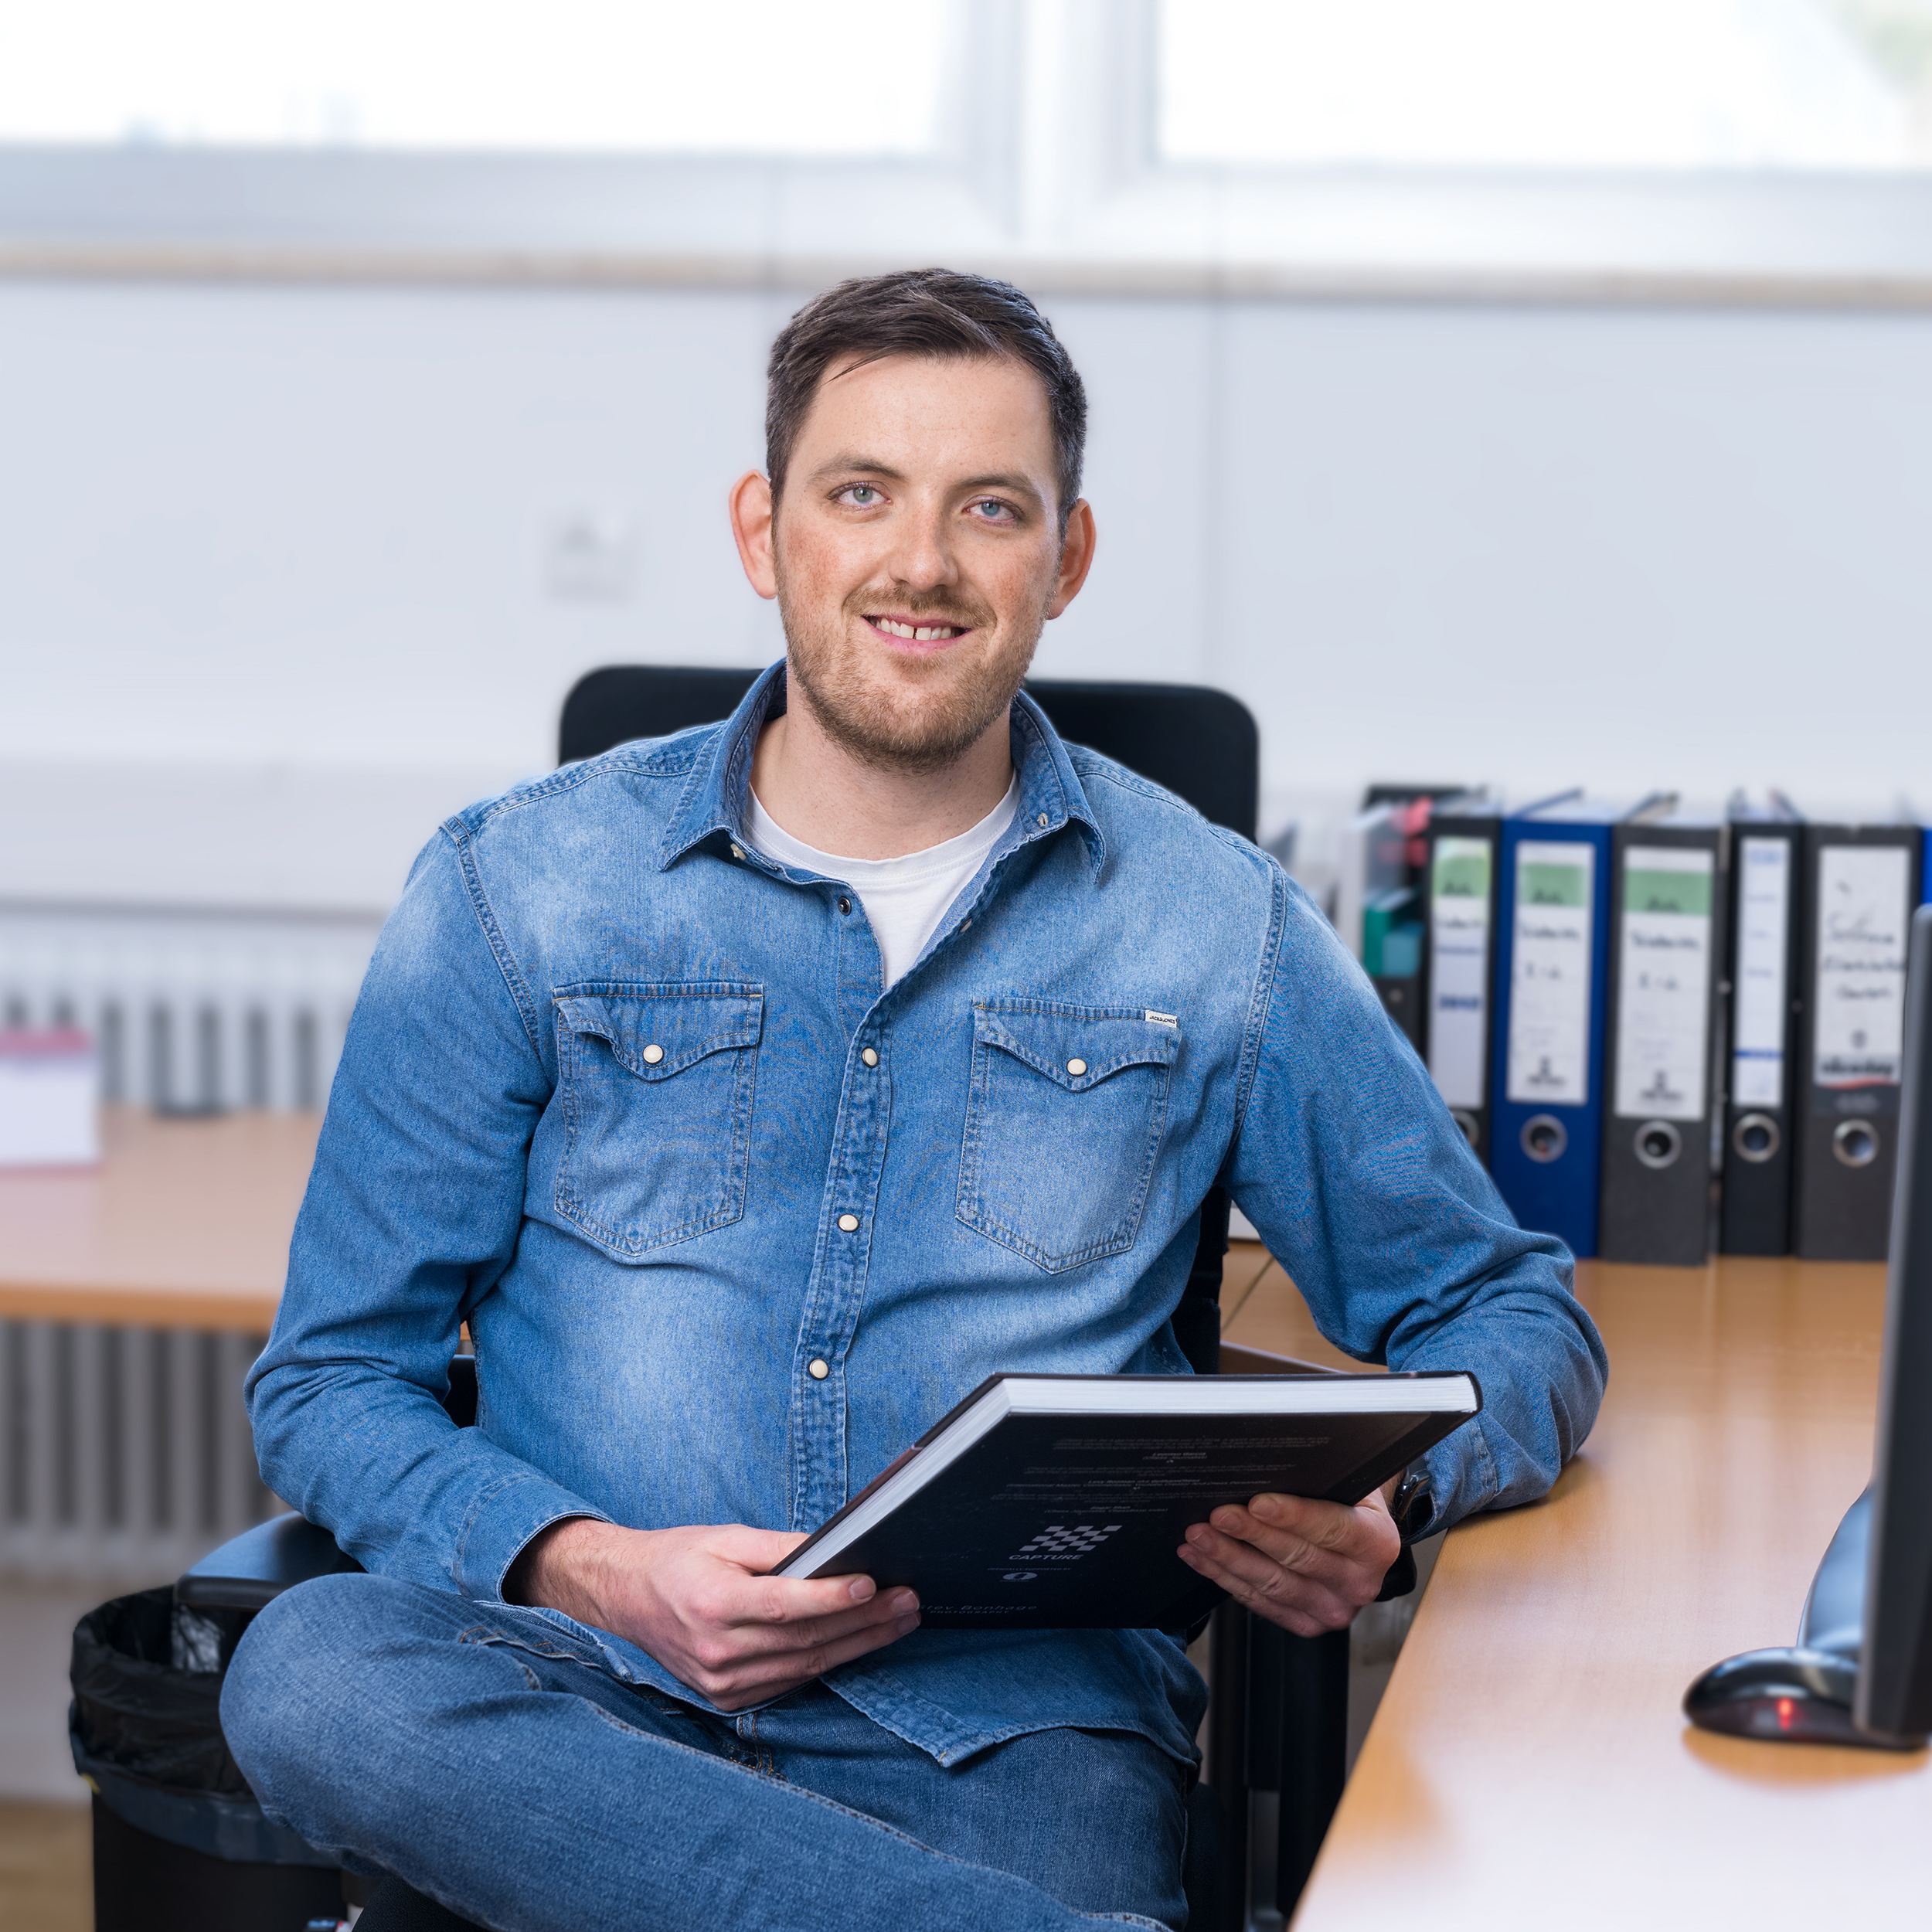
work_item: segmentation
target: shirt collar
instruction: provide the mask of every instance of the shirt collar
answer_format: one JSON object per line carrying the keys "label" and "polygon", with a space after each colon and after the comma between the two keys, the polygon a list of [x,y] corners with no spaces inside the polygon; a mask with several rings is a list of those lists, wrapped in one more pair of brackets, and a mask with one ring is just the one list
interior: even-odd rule
{"label": "shirt collar", "polygon": [[[742,846],[751,769],[758,736],[765,723],[786,709],[785,665],[781,659],[760,674],[730,719],[712,735],[694,760],[682,794],[666,828],[658,852],[658,869],[665,869],[707,839],[721,836]],[[1080,825],[1096,870],[1105,860],[1104,836],[1063,744],[1037,703],[1022,690],[1011,708],[1012,756],[1019,783],[1018,811],[1002,845],[1008,847],[1052,836],[1071,821]]]}

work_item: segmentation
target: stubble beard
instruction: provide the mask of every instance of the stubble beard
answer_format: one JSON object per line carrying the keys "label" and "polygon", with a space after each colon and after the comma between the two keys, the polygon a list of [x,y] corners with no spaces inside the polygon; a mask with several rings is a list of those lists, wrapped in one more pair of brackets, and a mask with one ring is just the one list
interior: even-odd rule
{"label": "stubble beard", "polygon": [[855,760],[876,769],[926,776],[948,769],[1008,712],[1029,668],[1045,624],[1043,610],[1026,635],[1017,629],[1005,647],[990,655],[956,659],[949,655],[907,665],[913,685],[876,679],[850,640],[849,624],[881,606],[937,622],[969,622],[981,636],[995,627],[994,614],[899,593],[884,597],[868,593],[848,600],[829,625],[813,622],[788,597],[782,571],[777,597],[787,645],[787,672],[792,701],[803,700],[826,734]]}

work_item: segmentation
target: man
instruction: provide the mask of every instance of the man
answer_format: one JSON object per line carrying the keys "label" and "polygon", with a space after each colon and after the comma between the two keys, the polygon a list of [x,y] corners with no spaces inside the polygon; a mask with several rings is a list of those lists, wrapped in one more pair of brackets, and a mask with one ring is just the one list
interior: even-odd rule
{"label": "man", "polygon": [[[1063,1927],[1094,1914],[1180,1925],[1184,1801],[1204,1695],[1177,1641],[1157,1633],[922,1631],[910,1592],[765,1573],[971,1387],[994,1370],[1182,1372],[1171,1327],[1208,1189],[1226,1184],[1338,1343],[1362,1359],[1476,1370],[1488,1406],[1427,1458],[1433,1526],[1542,1493],[1594,1418],[1605,1362],[1557,1242],[1519,1231],[1326,923],[1267,858],[1107,760],[1063,745],[1019,688],[1044,625],[1077,596],[1094,557],[1095,522],[1079,490],[1086,403],[1070,359],[1026,297],[1000,283],[931,270],[844,284],[794,316],[771,355],[767,467],[732,492],[732,526],[753,587],[780,603],[788,651],[725,725],[622,747],[459,815],[421,855],[371,965],[331,1102],[275,1332],[250,1383],[264,1478],[369,1567],[291,1591],[258,1618],[230,1669],[223,1723],[263,1803],[309,1838],[502,1932],[599,1927]],[[1264,1496],[1189,1530],[1182,1558],[1291,1631],[1338,1628],[1375,1594],[1400,1539],[1379,1495],[1354,1508]],[[479,1426],[458,1432],[437,1401],[461,1321],[478,1355]]]}

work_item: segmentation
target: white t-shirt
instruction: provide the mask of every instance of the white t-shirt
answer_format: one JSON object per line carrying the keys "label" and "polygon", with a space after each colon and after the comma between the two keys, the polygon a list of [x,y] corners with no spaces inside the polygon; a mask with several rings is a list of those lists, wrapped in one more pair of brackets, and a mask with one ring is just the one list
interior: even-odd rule
{"label": "white t-shirt", "polygon": [[927,849],[887,860],[869,861],[832,855],[813,849],[787,833],[767,814],[754,792],[750,793],[747,832],[754,847],[775,862],[849,883],[860,900],[881,951],[885,984],[889,988],[914,964],[945,913],[1012,821],[1017,810],[1017,776],[999,803],[988,815],[961,835]]}

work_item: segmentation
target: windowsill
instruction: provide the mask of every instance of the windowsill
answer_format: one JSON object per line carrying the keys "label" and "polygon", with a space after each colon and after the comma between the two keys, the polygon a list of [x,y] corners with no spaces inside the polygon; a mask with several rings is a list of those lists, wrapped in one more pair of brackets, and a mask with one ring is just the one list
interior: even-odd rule
{"label": "windowsill", "polygon": [[[1345,304],[1611,308],[1695,308],[1918,311],[1932,308],[1932,273],[1877,272],[1340,264],[1261,260],[1235,262],[996,253],[969,247],[943,252],[950,265],[1010,278],[1037,294]],[[256,243],[0,241],[0,280],[584,290],[814,290],[845,277],[904,266],[906,251],[859,253],[697,253],[524,248],[281,247]]]}

